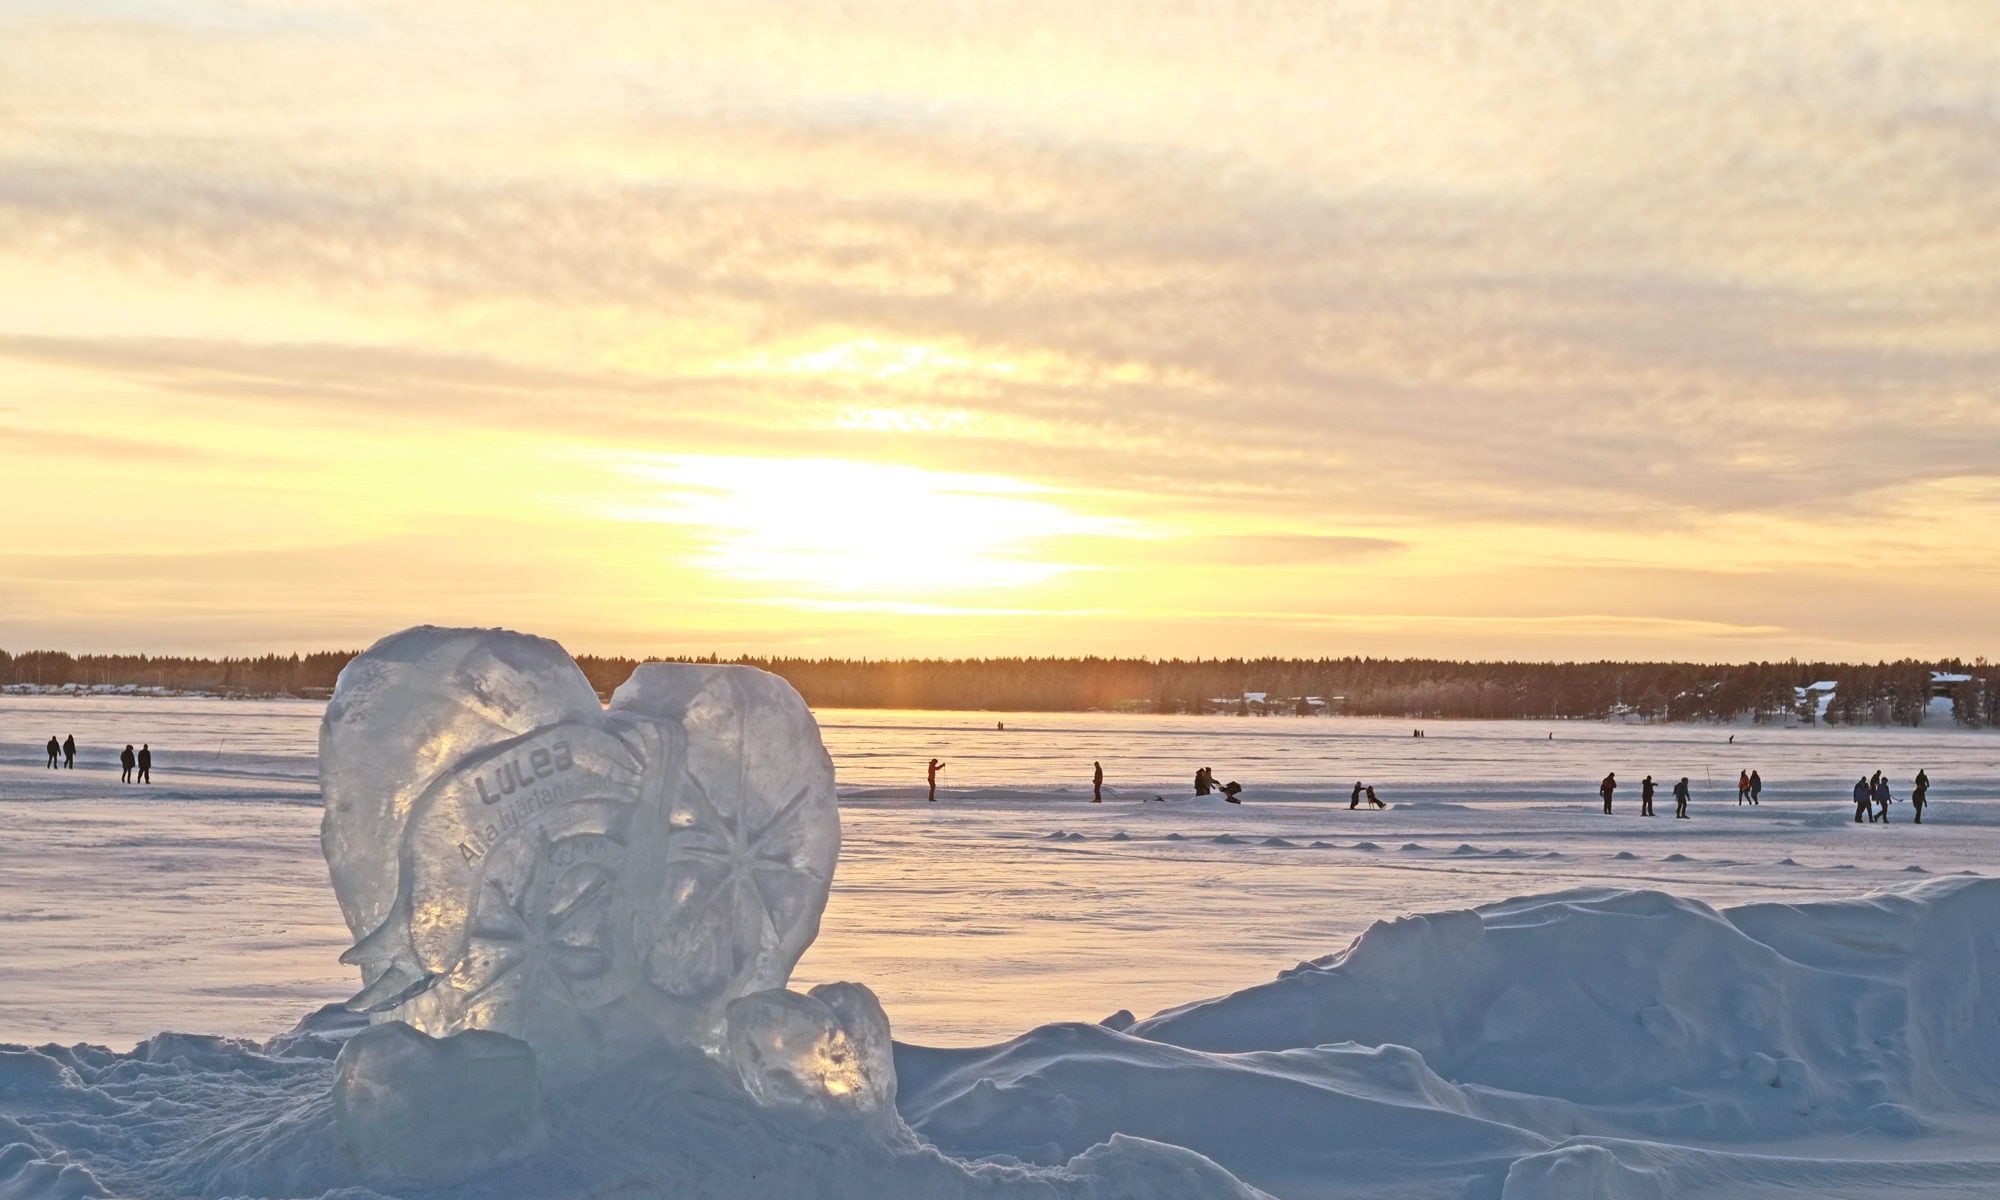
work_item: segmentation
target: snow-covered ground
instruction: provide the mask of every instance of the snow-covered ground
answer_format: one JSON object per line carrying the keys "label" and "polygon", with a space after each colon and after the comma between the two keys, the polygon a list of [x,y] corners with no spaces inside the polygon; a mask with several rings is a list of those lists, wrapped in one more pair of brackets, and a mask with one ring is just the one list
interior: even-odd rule
{"label": "snow-covered ground", "polygon": [[[844,851],[821,933],[793,985],[857,979],[879,992],[901,1043],[902,1109],[919,1133],[952,1154],[1060,1164],[1116,1131],[1190,1147],[1275,1196],[2000,1195],[1995,1052],[2000,1036],[2000,882],[1985,881],[2000,850],[2000,737],[1960,731],[834,711],[819,714],[841,785]],[[0,1042],[130,1045],[166,1028],[265,1040],[356,985],[334,958],[349,943],[317,851],[316,704],[171,698],[0,697]],[[324,1091],[324,1060],[236,1046],[147,1043],[136,1058],[105,1052],[9,1059],[0,1070],[0,1139],[56,1150],[81,1113],[186,1103],[218,1073],[277,1090],[202,1102],[246,1120],[257,1106]],[[316,1194],[350,1181],[306,1175],[191,1179],[123,1160],[95,1173],[129,1194]],[[1857,775],[1883,769],[1901,800],[1919,766],[1935,781],[1924,827],[1899,802],[1888,826],[1854,826],[1846,795]],[[1200,765],[1247,787],[1242,807],[1181,800]],[[115,754],[128,741],[154,747],[154,785],[120,785]],[[46,771],[41,745],[68,732],[83,746],[76,771]],[[1735,772],[1756,766],[1767,783],[1759,808],[1735,804]],[[1694,785],[1693,820],[1673,821],[1670,783],[1685,773]],[[1649,771],[1662,783],[1658,818],[1638,817],[1638,781]],[[1599,813],[1594,784],[1609,769],[1623,782],[1614,816]],[[1372,782],[1391,809],[1348,811],[1353,781]],[[945,759],[938,805],[924,803],[922,765]],[[0,1196],[82,1194],[14,1186],[0,1150]],[[1105,803],[1088,804],[1091,761],[1106,768]],[[1124,1032],[1094,1023],[1122,1010],[1140,1020]],[[955,1194],[938,1176],[906,1194]]]}

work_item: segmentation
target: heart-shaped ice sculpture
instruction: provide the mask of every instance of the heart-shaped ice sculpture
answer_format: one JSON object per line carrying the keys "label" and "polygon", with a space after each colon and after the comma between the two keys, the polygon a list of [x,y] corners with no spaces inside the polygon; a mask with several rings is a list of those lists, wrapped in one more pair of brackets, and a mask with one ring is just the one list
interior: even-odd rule
{"label": "heart-shaped ice sculpture", "polygon": [[343,670],[321,727],[322,844],[344,916],[358,941],[342,960],[360,966],[364,986],[349,1005],[441,1036],[475,1028],[505,1032],[533,1044],[547,1065],[586,1066],[620,1047],[661,1039],[717,1053],[724,1044],[727,1004],[752,992],[781,987],[817,931],[838,854],[839,830],[832,767],[809,709],[785,680],[744,666],[644,664],[603,707],[574,660],[555,642],[506,631],[418,627],[382,640]]}

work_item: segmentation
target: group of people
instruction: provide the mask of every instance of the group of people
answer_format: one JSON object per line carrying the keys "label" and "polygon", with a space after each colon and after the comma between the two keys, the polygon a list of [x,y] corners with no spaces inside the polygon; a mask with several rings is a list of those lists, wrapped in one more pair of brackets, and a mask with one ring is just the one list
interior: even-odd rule
{"label": "group of people", "polygon": [[[1872,776],[1859,779],[1853,789],[1856,823],[1888,823],[1889,804],[1893,800],[1886,775],[1878,770]],[[1913,807],[1914,823],[1921,824],[1930,781],[1926,770],[1920,769],[1914,780],[1910,801]]]}
{"label": "group of people", "polygon": [[1762,786],[1761,776],[1756,769],[1739,772],[1738,791],[1738,806],[1747,803],[1754,806],[1758,804]]}
{"label": "group of people", "polygon": [[1212,768],[1204,767],[1197,770],[1194,779],[1195,796],[1205,796],[1218,792],[1227,802],[1240,804],[1239,795],[1243,790],[1241,785],[1234,780],[1218,785],[1215,780]]}
{"label": "group of people", "polygon": [[[1675,818],[1688,819],[1687,807],[1690,797],[1690,785],[1688,777],[1681,777],[1671,790],[1676,803]],[[1656,815],[1653,808],[1657,785],[1651,776],[1647,775],[1641,782],[1641,816],[1651,817]],[[1605,815],[1613,813],[1613,798],[1618,784],[1614,773],[1608,773],[1601,783],[1599,789]]]}
{"label": "group of people", "polygon": [[[128,743],[120,754],[121,782],[149,784],[152,759],[149,742],[136,750]],[[48,768],[74,768],[77,750],[74,735],[67,735],[60,741],[52,736],[46,744]]]}

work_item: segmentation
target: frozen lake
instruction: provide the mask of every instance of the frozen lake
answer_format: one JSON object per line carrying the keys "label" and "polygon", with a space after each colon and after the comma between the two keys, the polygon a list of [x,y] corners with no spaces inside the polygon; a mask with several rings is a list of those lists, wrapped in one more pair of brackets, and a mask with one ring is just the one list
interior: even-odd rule
{"label": "frozen lake", "polygon": [[[1582,885],[1651,886],[1714,904],[1853,895],[1947,873],[1989,871],[2000,845],[2000,735],[1947,730],[1730,727],[824,710],[818,714],[843,792],[844,853],[819,940],[797,970],[795,987],[845,977],[880,992],[900,1040],[941,1046],[988,1043],[1054,1020],[1095,1020],[1121,1008],[1140,1014],[1267,980],[1281,968],[1337,950],[1376,920]],[[164,699],[0,697],[0,1042],[94,1041],[122,1048],[165,1027],[265,1038],[358,984],[335,960],[348,943],[317,847],[317,703]],[[1932,775],[1934,805],[1920,829],[1898,803],[1888,827],[1853,826],[1846,796],[1856,775],[1883,769],[1903,799],[1919,766]],[[1151,803],[1152,795],[1181,796],[1200,765],[1247,787],[1240,810]],[[120,785],[115,753],[127,742],[153,745],[154,786]],[[76,771],[46,771],[42,744],[68,733],[82,746]],[[1754,766],[1767,782],[1760,808],[1737,807],[1733,779]],[[1683,773],[1694,783],[1693,821],[1673,822],[1668,788]],[[1661,782],[1660,819],[1638,819],[1637,781],[1649,771]],[[1607,769],[1623,781],[1616,816],[1601,815],[1593,788]],[[1353,781],[1374,783],[1389,811],[1348,811]],[[923,802],[923,763],[934,755],[947,761],[937,806]],[[1088,804],[1091,761],[1105,764],[1106,803]]]}

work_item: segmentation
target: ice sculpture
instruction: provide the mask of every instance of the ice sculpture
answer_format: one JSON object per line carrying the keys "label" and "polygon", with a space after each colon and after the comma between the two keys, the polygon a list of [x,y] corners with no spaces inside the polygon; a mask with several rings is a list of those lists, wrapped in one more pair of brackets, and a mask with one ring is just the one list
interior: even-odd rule
{"label": "ice sculpture", "polygon": [[505,631],[418,627],[382,640],[344,669],[322,725],[323,851],[356,945],[342,959],[360,967],[364,986],[349,1005],[440,1037],[475,1028],[505,1033],[531,1044],[546,1070],[583,1069],[617,1048],[659,1040],[726,1056],[728,1004],[747,994],[780,988],[817,931],[839,849],[832,767],[807,706],[784,680],[745,666],[645,664],[603,708],[575,662],[554,642]]}
{"label": "ice sculpture", "polygon": [[374,1026],[347,1039],[336,1058],[332,1096],[335,1121],[344,1149],[358,1162],[417,1179],[448,1181],[525,1151],[538,1123],[537,1067],[529,1047],[517,1039],[479,1029],[441,1039],[431,1038],[400,1022]]}

